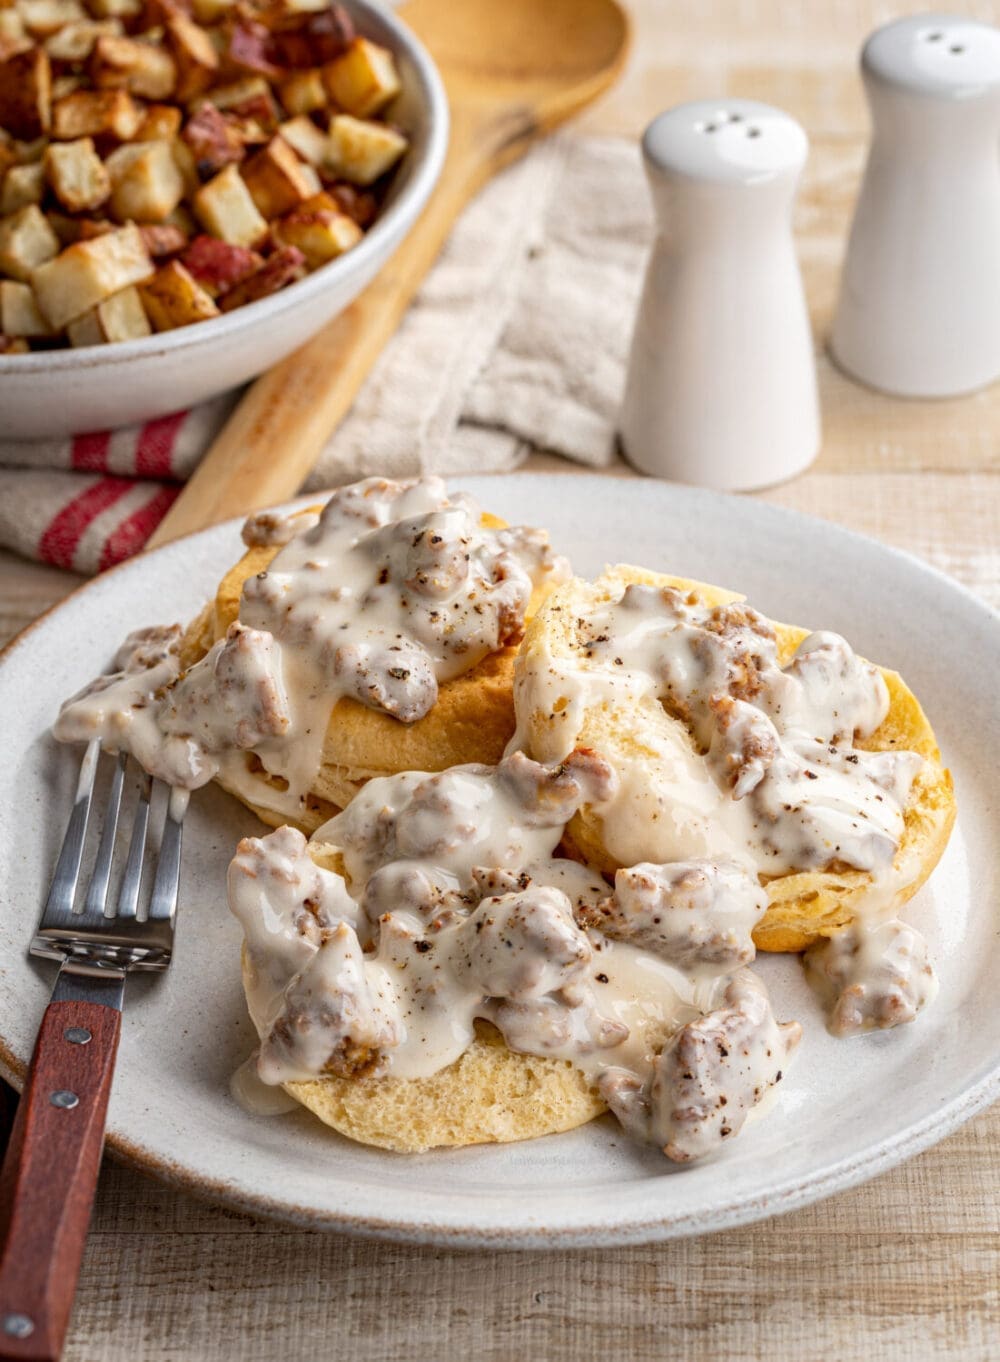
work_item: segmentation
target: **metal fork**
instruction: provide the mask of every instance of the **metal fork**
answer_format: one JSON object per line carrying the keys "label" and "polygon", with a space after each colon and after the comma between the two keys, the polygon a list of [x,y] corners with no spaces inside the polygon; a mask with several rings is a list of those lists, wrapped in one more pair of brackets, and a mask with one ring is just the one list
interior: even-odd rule
{"label": "metal fork", "polygon": [[124,872],[115,905],[109,911],[108,900],[128,758],[121,753],[115,765],[93,871],[80,909],[75,905],[100,753],[96,739],[87,747],[81,766],[76,796],[40,924],[30,946],[30,953],[60,962],[59,976],[41,1023],[0,1178],[0,1357],[48,1362],[60,1356],[76,1286],[99,1169],[108,1101],[119,1039],[125,976],[130,970],[166,970],[172,954],[186,792],[170,790],[148,911],[138,916],[154,781],[143,775]]}

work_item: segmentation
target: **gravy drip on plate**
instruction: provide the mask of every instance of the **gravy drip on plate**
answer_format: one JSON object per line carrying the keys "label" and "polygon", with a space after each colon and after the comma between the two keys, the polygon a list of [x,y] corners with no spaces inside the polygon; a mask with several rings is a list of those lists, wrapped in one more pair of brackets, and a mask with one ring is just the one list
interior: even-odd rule
{"label": "gravy drip on plate", "polygon": [[533,587],[565,568],[551,553],[544,532],[526,528],[484,528],[477,504],[462,494],[450,498],[440,478],[403,483],[372,478],[336,491],[320,515],[252,517],[244,532],[248,544],[283,545],[266,569],[245,583],[239,619],[200,661],[182,674],[179,659],[180,629],[133,634],[110,676],[102,677],[65,705],[54,730],[59,739],[78,740],[99,736],[112,750],[129,749],[147,770],[177,786],[196,788],[220,772],[252,799],[260,787],[248,774],[245,754],[251,751],[287,791],[272,790],[268,799],[294,818],[318,769],[331,708],[347,696],[409,724],[426,715],[436,701],[439,683],[469,670],[490,653],[520,638]]}
{"label": "gravy drip on plate", "polygon": [[245,979],[250,1012],[261,1039],[257,1073],[269,1085],[333,1076],[423,1078],[454,1062],[472,1042],[477,1017],[494,1023],[514,1051],[570,1061],[590,1078],[629,1131],[680,1161],[705,1155],[738,1131],[751,1111],[780,1077],[801,1030],[775,1021],[763,985],[745,967],[755,957],[750,933],[767,905],[755,875],[730,862],[644,865],[619,872],[614,889],[589,868],[554,855],[567,822],[583,802],[610,799],[615,775],[596,754],[580,749],[552,767],[515,752],[495,768],[468,765],[433,775],[412,772],[370,781],[346,810],[319,829],[311,843],[291,827],[241,843],[229,874],[229,903],[245,932]]}
{"label": "gravy drip on plate", "polygon": [[[616,796],[599,808],[605,846],[623,865],[652,854],[665,861],[695,849],[704,857],[729,856],[767,876],[837,867],[888,875],[903,832],[905,800],[923,759],[911,752],[870,752],[854,748],[854,738],[872,735],[889,711],[888,691],[879,670],[856,656],[843,637],[825,632],[807,636],[785,668],[779,665],[774,629],[765,618],[742,602],[712,607],[675,590],[632,584],[617,599],[601,600],[574,622],[575,648],[571,658],[529,659],[520,664],[515,691],[521,729],[511,745],[523,745],[526,716],[545,715],[544,758],[556,759],[577,741],[587,711],[605,706],[635,708],[635,741],[612,755],[620,780]],[[665,710],[674,722],[644,725],[642,709]]]}

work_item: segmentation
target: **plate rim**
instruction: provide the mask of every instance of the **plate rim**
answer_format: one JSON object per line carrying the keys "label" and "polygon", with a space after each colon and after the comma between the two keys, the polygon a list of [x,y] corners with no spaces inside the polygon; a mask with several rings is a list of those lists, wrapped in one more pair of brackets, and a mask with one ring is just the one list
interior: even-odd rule
{"label": "plate rim", "polygon": [[[331,1211],[293,1203],[247,1188],[242,1182],[203,1176],[186,1163],[160,1157],[141,1143],[108,1129],[105,1148],[118,1160],[200,1200],[297,1226],[395,1242],[470,1248],[547,1249],[644,1244],[715,1232],[785,1214],[874,1178],[939,1142],[1000,1097],[1000,1054],[980,1077],[940,1108],[881,1141],[877,1148],[835,1161],[829,1167],[778,1184],[762,1194],[676,1217],[631,1215],[626,1222],[553,1227],[457,1224]],[[571,471],[515,470],[510,473],[447,476],[449,487],[470,490],[518,478],[556,481],[564,477],[606,488],[610,479],[623,484],[653,482],[680,497],[721,507],[742,503],[795,529],[820,524],[838,536],[901,561],[908,570],[930,578],[939,586],[958,594],[996,627],[1000,627],[1000,611],[957,579],[914,554],[836,522],[798,510],[734,494],[653,479]],[[136,555],[79,585],[16,633],[0,651],[0,672],[39,627],[88,592],[105,587],[117,574],[140,571],[158,555],[176,551],[178,545],[239,528],[247,512]],[[26,1068],[0,1034],[0,1074],[20,1092]],[[336,488],[326,488],[281,502],[281,507],[298,507],[327,497]]]}

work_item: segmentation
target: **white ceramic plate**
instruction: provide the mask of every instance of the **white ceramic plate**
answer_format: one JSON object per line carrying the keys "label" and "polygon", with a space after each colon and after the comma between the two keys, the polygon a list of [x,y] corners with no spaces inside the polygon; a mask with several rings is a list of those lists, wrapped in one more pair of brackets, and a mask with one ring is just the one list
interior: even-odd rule
{"label": "white ceramic plate", "polygon": [[[954,583],[909,558],[827,524],[746,500],[658,483],[577,476],[524,475],[462,480],[486,506],[509,519],[546,525],[581,573],[594,574],[608,561],[632,561],[738,588],[775,618],[841,631],[865,654],[902,671],[928,710],[956,780],[961,815],[946,856],[907,914],[928,935],[941,981],[940,997],[911,1027],[846,1041],[830,1038],[795,958],[766,958],[760,965],[783,1016],[802,1020],[806,1036],[772,1111],[712,1162],[680,1170],[624,1137],[609,1116],[567,1135],[516,1145],[402,1156],[353,1145],[302,1112],[271,1119],[246,1116],[228,1094],[228,1078],[253,1045],[238,978],[239,930],[225,907],[222,877],[238,836],[257,829],[251,815],[215,788],[198,792],[188,818],[177,953],[167,977],[131,980],[109,1122],[109,1145],[138,1166],[208,1197],[299,1223],[414,1241],[514,1247],[639,1242],[716,1229],[791,1209],[875,1175],[939,1139],[1000,1093],[1000,942],[997,919],[999,830],[995,775],[1000,757],[995,684],[1000,672],[998,616]],[[125,631],[147,623],[187,619],[241,550],[236,523],[195,535],[101,577],[37,623],[10,648],[0,666],[0,1057],[8,1075],[22,1074],[52,980],[51,966],[28,959],[25,949],[68,812],[78,753],[59,748],[46,733],[63,697],[102,668]]]}

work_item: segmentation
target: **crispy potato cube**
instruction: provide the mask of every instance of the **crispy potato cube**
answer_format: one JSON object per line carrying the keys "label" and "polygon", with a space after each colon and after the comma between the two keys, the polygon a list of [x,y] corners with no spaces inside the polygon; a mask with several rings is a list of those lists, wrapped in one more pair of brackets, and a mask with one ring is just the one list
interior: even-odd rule
{"label": "crispy potato cube", "polygon": [[331,119],[326,152],[322,168],[328,175],[366,186],[371,184],[390,169],[402,156],[408,145],[407,138],[385,124],[357,119],[350,115],[338,115]]}
{"label": "crispy potato cube", "polygon": [[122,34],[123,28],[120,20],[114,18],[98,21],[87,19],[66,25],[48,38],[45,43],[45,48],[52,60],[71,63],[82,63],[89,57],[98,38],[102,36],[114,36]]}
{"label": "crispy potato cube", "polygon": [[130,143],[119,148],[108,157],[106,162],[111,184],[111,215],[120,222],[130,221],[160,223],[179,205],[184,193],[184,180],[175,160],[169,142],[162,140]]}
{"label": "crispy potato cube", "polygon": [[259,269],[238,283],[224,295],[221,301],[222,310],[226,312],[274,293],[289,284],[303,278],[307,271],[304,257],[296,247],[283,246],[269,257]]}
{"label": "crispy potato cube", "polygon": [[327,103],[327,95],[320,68],[312,68],[304,70],[291,72],[279,81],[277,86],[279,98],[286,111],[293,116],[311,113],[325,108]]}
{"label": "crispy potato cube", "polygon": [[391,52],[365,38],[357,37],[345,54],[323,67],[323,80],[329,94],[335,103],[348,113],[360,118],[367,118],[379,112],[399,93],[401,86],[394,58]]}
{"label": "crispy potato cube", "polygon": [[274,136],[266,147],[248,160],[242,168],[242,177],[260,213],[267,219],[283,216],[315,191],[314,183],[306,174],[307,167],[299,159],[289,144],[279,136]]}
{"label": "crispy potato cube", "polygon": [[224,18],[231,9],[235,6],[236,0],[192,0],[192,8],[193,16],[198,23],[207,26],[214,25]]}
{"label": "crispy potato cube", "polygon": [[196,216],[208,232],[231,244],[253,246],[263,240],[268,232],[268,223],[262,216],[236,166],[231,163],[196,193],[192,204]]}
{"label": "crispy potato cube", "polygon": [[322,166],[327,153],[327,137],[308,116],[301,115],[279,125],[279,134],[294,150],[301,159],[314,166]]}
{"label": "crispy potato cube", "polygon": [[0,63],[0,125],[18,139],[29,140],[48,132],[51,121],[51,68],[48,55],[43,48],[34,47],[28,50],[16,53]]}
{"label": "crispy potato cube", "polygon": [[176,224],[164,222],[160,224],[146,224],[139,227],[144,244],[152,259],[158,262],[183,250],[188,245],[189,233]]}
{"label": "crispy potato cube", "polygon": [[94,309],[69,324],[67,334],[71,344],[75,347],[136,339],[150,335],[152,330],[137,288],[129,287],[107,298]]}
{"label": "crispy potato cube", "polygon": [[45,174],[44,165],[40,162],[27,165],[13,165],[4,176],[0,198],[0,214],[6,215],[11,214],[28,205],[40,203],[44,192],[45,182]]}
{"label": "crispy potato cube", "polygon": [[86,81],[84,76],[77,74],[66,74],[53,77],[52,88],[52,94],[53,102],[66,97],[76,92],[85,86]]}
{"label": "crispy potato cube", "polygon": [[44,38],[52,35],[67,25],[82,21],[87,18],[87,14],[79,0],[19,0],[18,9],[27,29],[37,38]]}
{"label": "crispy potato cube", "polygon": [[66,248],[55,258],[35,268],[31,280],[40,310],[51,326],[61,329],[114,294],[149,277],[154,269],[138,228],[131,224],[90,240],[80,241]]}
{"label": "crispy potato cube", "polygon": [[165,38],[176,63],[177,77],[175,96],[178,100],[185,101],[206,90],[217,76],[219,65],[219,57],[208,33],[183,14],[177,13],[167,20]]}
{"label": "crispy potato cube", "polygon": [[46,337],[52,335],[52,331],[38,310],[33,291],[29,284],[5,280],[0,283],[0,329],[4,334],[14,337]]}
{"label": "crispy potato cube", "polygon": [[97,18],[115,18],[128,19],[140,14],[142,10],[142,0],[87,0],[87,6],[93,16]]}
{"label": "crispy potato cube", "polygon": [[228,165],[242,160],[246,153],[244,144],[233,124],[214,104],[206,101],[187,122],[181,135],[183,145],[191,151],[195,173],[195,183],[189,194],[196,192],[200,182],[199,177],[211,177]]}
{"label": "crispy potato cube", "polygon": [[28,35],[19,12],[13,9],[0,9],[0,61],[32,47],[32,41]]}
{"label": "crispy potato cube", "polygon": [[12,145],[18,164],[33,164],[42,160],[48,145],[48,138],[42,135],[32,140],[16,140]]}
{"label": "crispy potato cube", "polygon": [[37,204],[31,204],[0,220],[0,271],[16,281],[29,282],[34,269],[55,257],[59,251],[59,239]]}
{"label": "crispy potato cube", "polygon": [[[280,115],[278,107],[267,83],[260,77],[250,77],[243,80],[212,89],[207,96],[217,108],[243,122],[242,134],[245,140],[266,141],[268,136],[277,126]],[[258,134],[254,136],[252,125],[258,125]]]}
{"label": "crispy potato cube", "polygon": [[194,278],[215,299],[263,265],[263,258],[256,252],[246,247],[233,245],[203,234],[196,237],[184,252],[182,262]]}
{"label": "crispy potato cube", "polygon": [[160,46],[130,38],[104,35],[96,40],[90,64],[91,76],[99,88],[124,88],[133,94],[153,100],[164,100],[173,94],[177,78],[177,70],[173,57]]}
{"label": "crispy potato cube", "polygon": [[182,120],[181,110],[174,106],[163,104],[151,104],[145,110],[135,134],[136,141],[152,141],[160,139],[170,141],[179,134]]}
{"label": "crispy potato cube", "polygon": [[140,292],[147,315],[156,331],[165,331],[220,315],[219,310],[211,297],[198,283],[180,261],[174,260],[160,267],[152,278],[141,286]]}
{"label": "crispy potato cube", "polygon": [[79,137],[109,134],[120,140],[128,140],[137,135],[143,116],[141,110],[127,91],[121,89],[97,91],[80,90],[57,101],[53,106],[52,121],[52,136],[58,140],[72,140]]}
{"label": "crispy potato cube", "polygon": [[106,200],[111,191],[111,181],[108,170],[97,155],[91,138],[87,137],[68,142],[52,142],[47,150],[44,161],[46,177],[57,198],[71,212],[80,212],[95,208]]}
{"label": "crispy potato cube", "polygon": [[352,218],[343,213],[321,209],[309,209],[302,206],[272,225],[272,235],[281,245],[297,247],[303,254],[310,270],[314,270],[345,252],[363,238],[362,230]]}

